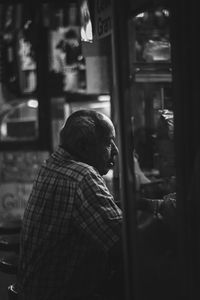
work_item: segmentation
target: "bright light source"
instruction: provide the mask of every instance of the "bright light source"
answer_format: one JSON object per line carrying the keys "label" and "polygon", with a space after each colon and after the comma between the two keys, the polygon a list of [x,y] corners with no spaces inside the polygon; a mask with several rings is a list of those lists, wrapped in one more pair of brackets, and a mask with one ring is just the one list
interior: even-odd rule
{"label": "bright light source", "polygon": [[27,105],[32,108],[37,108],[38,106],[38,101],[33,99],[32,99],[28,101]]}
{"label": "bright light source", "polygon": [[98,100],[101,101],[110,101],[110,95],[100,95],[99,97],[98,95]]}
{"label": "bright light source", "polygon": [[87,42],[92,42],[93,40],[92,24],[91,22],[90,13],[89,9],[88,0],[82,0],[81,3],[80,7],[81,23],[81,40]]}
{"label": "bright light source", "polygon": [[162,10],[162,11],[165,16],[168,17],[169,17],[170,13],[169,10],[165,9]]}
{"label": "bright light source", "polygon": [[145,14],[143,13],[141,13],[137,15],[136,14],[135,18],[144,18]]}
{"label": "bright light source", "polygon": [[5,123],[4,122],[1,126],[0,130],[1,132],[1,136],[3,137],[7,136],[7,124]]}
{"label": "bright light source", "polygon": [[85,28],[83,27],[81,27],[81,40],[84,41],[88,42],[92,42],[93,39],[92,26],[90,19],[87,24],[86,23]]}

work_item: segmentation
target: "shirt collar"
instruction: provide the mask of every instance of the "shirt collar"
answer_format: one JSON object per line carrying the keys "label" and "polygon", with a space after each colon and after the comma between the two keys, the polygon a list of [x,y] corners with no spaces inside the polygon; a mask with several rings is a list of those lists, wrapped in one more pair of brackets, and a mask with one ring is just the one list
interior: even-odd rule
{"label": "shirt collar", "polygon": [[59,146],[56,150],[52,155],[54,158],[61,160],[59,159],[70,160],[77,160],[76,158],[63,148]]}
{"label": "shirt collar", "polygon": [[[62,160],[67,161],[71,160],[79,162],[81,161],[74,155],[73,155],[66,150],[60,146],[59,145],[55,152],[53,152],[52,157],[53,157],[57,160]],[[94,167],[90,165],[98,174],[100,172]]]}

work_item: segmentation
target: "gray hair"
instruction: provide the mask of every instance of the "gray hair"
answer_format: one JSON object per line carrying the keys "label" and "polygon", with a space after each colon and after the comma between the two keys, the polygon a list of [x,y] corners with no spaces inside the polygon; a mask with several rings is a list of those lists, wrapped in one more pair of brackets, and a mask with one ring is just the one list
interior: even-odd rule
{"label": "gray hair", "polygon": [[77,153],[78,149],[78,145],[80,141],[83,141],[90,145],[94,144],[106,134],[108,129],[108,122],[107,124],[108,117],[103,114],[93,110],[80,110],[73,113],[69,116],[60,132],[60,146],[69,151],[73,153]]}

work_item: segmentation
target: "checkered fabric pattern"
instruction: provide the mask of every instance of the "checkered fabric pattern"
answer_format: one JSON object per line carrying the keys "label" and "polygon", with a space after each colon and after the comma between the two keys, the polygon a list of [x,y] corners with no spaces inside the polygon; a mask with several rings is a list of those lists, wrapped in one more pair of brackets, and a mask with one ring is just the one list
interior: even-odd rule
{"label": "checkered fabric pattern", "polygon": [[41,167],[35,179],[30,197],[25,210],[21,235],[18,283],[24,291],[24,296],[27,292],[29,298],[24,297],[24,299],[34,299],[38,300],[53,299],[71,299],[70,297],[77,297],[91,292],[104,276],[106,269],[106,258],[109,250],[120,240],[122,217],[122,212],[115,203],[113,198],[106,186],[104,180],[94,168],[86,164],[77,161],[68,153],[63,148],[59,147],[46,161]]}

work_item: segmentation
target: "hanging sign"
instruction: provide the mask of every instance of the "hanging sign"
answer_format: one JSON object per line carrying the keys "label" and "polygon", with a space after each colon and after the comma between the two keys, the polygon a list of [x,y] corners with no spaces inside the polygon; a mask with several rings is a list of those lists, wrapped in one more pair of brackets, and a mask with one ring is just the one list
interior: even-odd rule
{"label": "hanging sign", "polygon": [[111,34],[112,28],[112,17],[111,0],[96,0],[95,3],[95,33],[96,39],[104,38],[110,34]]}

